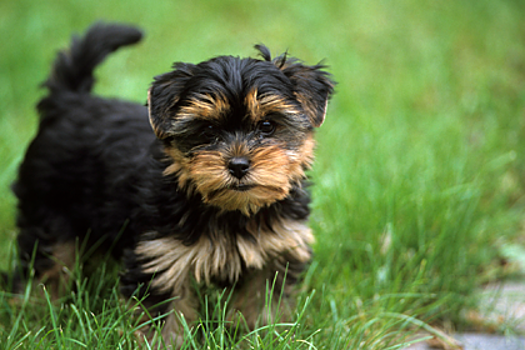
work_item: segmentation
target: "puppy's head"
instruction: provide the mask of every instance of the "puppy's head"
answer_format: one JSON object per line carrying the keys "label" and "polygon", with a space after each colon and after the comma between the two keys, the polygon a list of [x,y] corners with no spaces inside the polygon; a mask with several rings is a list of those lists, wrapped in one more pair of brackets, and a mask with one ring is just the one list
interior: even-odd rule
{"label": "puppy's head", "polygon": [[260,208],[285,198],[294,185],[300,184],[313,159],[313,131],[323,123],[329,98],[333,92],[334,83],[322,65],[308,66],[293,58],[282,55],[272,60],[269,50],[263,46],[256,46],[263,59],[258,59],[221,56],[196,65],[183,63],[174,63],[174,71],[156,77],[149,91],[148,101],[151,124],[158,138],[164,142],[166,153],[173,162],[164,173],[177,175],[179,187],[191,196],[196,192],[202,196],[204,202],[226,211],[238,210],[248,216],[257,212]]}

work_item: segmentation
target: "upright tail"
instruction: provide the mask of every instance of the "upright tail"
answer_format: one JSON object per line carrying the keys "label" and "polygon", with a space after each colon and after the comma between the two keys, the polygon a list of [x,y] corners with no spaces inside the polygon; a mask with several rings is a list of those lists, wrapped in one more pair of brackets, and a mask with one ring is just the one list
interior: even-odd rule
{"label": "upright tail", "polygon": [[82,38],[74,35],[70,49],[59,52],[59,53],[54,63],[50,77],[42,85],[47,87],[52,94],[65,91],[81,93],[90,93],[95,80],[93,76],[94,68],[104,60],[106,56],[120,47],[133,44],[141,40],[142,36],[142,32],[138,29],[134,27],[125,25],[101,23],[93,24]]}

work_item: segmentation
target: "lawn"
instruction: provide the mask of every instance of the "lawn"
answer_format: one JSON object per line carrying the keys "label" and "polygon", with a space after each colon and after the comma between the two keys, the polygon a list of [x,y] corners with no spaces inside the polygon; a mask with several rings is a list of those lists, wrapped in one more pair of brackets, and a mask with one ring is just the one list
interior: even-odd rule
{"label": "lawn", "polygon": [[[80,33],[97,19],[135,23],[147,32],[142,44],[115,53],[97,70],[96,94],[145,102],[146,92],[153,76],[168,71],[173,61],[198,62],[221,54],[255,56],[254,44],[263,43],[275,53],[288,52],[308,63],[325,62],[338,84],[325,123],[317,134],[316,164],[310,174],[314,185],[311,224],[316,235],[315,256],[297,299],[296,318],[290,323],[277,323],[248,334],[229,333],[221,315],[227,295],[213,294],[203,301],[202,323],[188,338],[188,348],[325,349],[399,349],[416,328],[462,330],[474,327],[465,314],[476,307],[476,290],[488,282],[524,276],[525,229],[525,2],[519,0],[433,1],[408,0],[286,1],[225,0],[104,2],[53,0],[0,1],[0,32],[2,39],[0,67],[0,271],[13,266],[16,231],[14,224],[16,202],[9,188],[27,144],[36,131],[37,117],[34,106],[45,91],[37,87],[47,76],[56,51],[68,45],[71,33]],[[0,342],[8,349],[130,349],[139,346],[133,333],[138,326],[118,294],[118,276],[111,267],[101,267],[100,278],[88,280],[78,277],[75,290],[60,304],[49,303],[39,285],[18,297],[0,291]],[[495,328],[504,333],[509,327],[504,322]]]}

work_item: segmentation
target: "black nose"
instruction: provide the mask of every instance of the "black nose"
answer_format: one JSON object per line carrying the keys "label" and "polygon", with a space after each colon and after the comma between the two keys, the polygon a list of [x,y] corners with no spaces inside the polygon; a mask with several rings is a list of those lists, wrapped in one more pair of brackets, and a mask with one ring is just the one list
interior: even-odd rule
{"label": "black nose", "polygon": [[240,179],[245,176],[248,171],[250,164],[249,160],[243,157],[234,157],[229,161],[228,168],[230,173],[237,178]]}

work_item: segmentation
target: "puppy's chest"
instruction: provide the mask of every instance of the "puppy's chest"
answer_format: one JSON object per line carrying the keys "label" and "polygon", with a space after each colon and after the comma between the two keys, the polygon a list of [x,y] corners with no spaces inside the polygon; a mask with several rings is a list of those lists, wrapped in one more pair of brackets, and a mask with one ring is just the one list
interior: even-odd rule
{"label": "puppy's chest", "polygon": [[307,262],[311,255],[309,246],[313,243],[314,239],[309,227],[303,223],[290,220],[282,220],[270,229],[263,230],[258,228],[247,226],[248,235],[234,232],[223,232],[219,231],[203,233],[197,242],[189,246],[185,245],[179,240],[169,236],[140,242],[134,252],[139,255],[143,261],[148,261],[142,266],[143,272],[157,275],[158,284],[172,284],[193,275],[197,282],[204,282],[209,285],[212,281],[236,282],[240,278],[243,271],[247,269],[263,269],[271,260],[278,259],[285,264],[287,259],[302,262]]}

